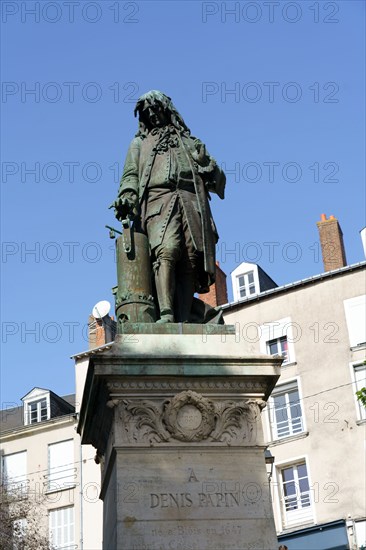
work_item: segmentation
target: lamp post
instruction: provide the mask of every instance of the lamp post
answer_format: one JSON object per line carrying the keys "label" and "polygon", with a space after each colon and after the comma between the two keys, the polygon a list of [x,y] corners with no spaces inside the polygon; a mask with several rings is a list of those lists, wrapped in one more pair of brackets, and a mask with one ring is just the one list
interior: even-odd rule
{"label": "lamp post", "polygon": [[264,453],[265,457],[265,461],[267,470],[268,481],[269,497],[270,502],[272,502],[271,491],[271,481],[273,473],[273,467],[275,459],[275,458],[271,453],[269,449],[267,448]]}
{"label": "lamp post", "polygon": [[268,449],[266,449],[264,455],[265,453],[265,461],[267,468],[267,474],[269,483],[270,483],[273,473],[273,466],[275,459],[276,458],[272,455],[270,450]]}

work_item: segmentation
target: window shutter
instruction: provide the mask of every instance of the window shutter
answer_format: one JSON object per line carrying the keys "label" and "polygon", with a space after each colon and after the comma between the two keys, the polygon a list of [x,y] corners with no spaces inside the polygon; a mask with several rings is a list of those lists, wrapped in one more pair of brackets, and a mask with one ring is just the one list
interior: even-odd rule
{"label": "window shutter", "polygon": [[353,298],[344,301],[345,314],[349,336],[350,346],[353,347],[366,342],[366,296],[364,295]]}

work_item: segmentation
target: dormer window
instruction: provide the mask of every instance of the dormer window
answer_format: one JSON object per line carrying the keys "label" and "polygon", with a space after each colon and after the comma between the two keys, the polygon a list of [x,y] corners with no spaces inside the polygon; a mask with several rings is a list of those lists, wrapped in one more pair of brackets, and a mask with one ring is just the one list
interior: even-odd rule
{"label": "dormer window", "polygon": [[30,392],[22,399],[24,404],[24,424],[27,425],[34,424],[49,420],[51,417],[50,394],[49,390],[44,389],[40,388],[35,388]]}
{"label": "dormer window", "polygon": [[233,297],[234,301],[238,301],[251,299],[256,295],[260,293],[277,287],[276,283],[263,271],[259,265],[247,262],[242,262],[231,274]]}

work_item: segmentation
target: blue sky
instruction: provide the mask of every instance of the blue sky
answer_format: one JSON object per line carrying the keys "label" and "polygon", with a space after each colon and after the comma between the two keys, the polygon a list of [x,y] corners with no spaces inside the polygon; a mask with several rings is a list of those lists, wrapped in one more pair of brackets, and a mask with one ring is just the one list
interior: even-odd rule
{"label": "blue sky", "polygon": [[137,126],[132,112],[137,97],[150,89],[160,89],[172,98],[194,135],[200,138],[227,173],[227,190],[225,202],[213,196],[212,207],[220,235],[217,258],[227,275],[242,261],[255,261],[280,285],[322,272],[316,223],[322,212],[339,218],[344,235],[348,264],[364,260],[359,231],[364,226],[365,138],[365,5],[363,1],[231,2],[80,1],[73,3],[59,2],[2,1],[2,289],[2,333],[1,404],[15,403],[34,386],[47,387],[61,395],[74,392],[74,366],[68,356],[87,349],[86,324],[94,303],[105,299],[112,301],[111,289],[115,284],[114,242],[109,239],[104,224],[118,225],[108,207],[115,198],[126,152]]}

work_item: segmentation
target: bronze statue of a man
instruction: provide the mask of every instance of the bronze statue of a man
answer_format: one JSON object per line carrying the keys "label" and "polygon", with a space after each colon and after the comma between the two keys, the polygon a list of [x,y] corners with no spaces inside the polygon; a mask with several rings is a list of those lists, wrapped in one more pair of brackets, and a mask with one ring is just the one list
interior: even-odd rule
{"label": "bronze statue of a man", "polygon": [[204,144],[198,139],[193,137],[169,97],[158,91],[151,91],[138,98],[134,113],[139,116],[139,129],[128,150],[117,199],[114,204],[117,219],[123,220],[128,212],[133,213],[135,230],[145,233],[148,239],[152,269],[154,274],[157,303],[160,313],[159,323],[189,322],[194,292],[205,293],[214,281],[215,271],[215,247],[218,237],[208,201],[210,191],[217,193],[220,198],[224,199],[225,176],[214,160],[207,152]]}

